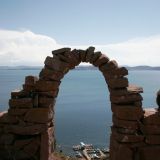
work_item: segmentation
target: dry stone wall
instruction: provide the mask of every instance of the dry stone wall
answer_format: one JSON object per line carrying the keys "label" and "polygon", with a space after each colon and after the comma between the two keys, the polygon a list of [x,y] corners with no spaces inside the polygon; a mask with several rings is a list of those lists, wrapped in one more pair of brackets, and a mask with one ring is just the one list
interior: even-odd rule
{"label": "dry stone wall", "polygon": [[106,56],[100,52],[95,52],[95,47],[90,47],[86,50],[80,50],[67,48],[63,48],[52,51],[53,56],[46,58],[44,67],[39,74],[39,78],[32,76],[27,76],[21,90],[16,90],[11,93],[11,98],[9,101],[9,107],[8,111],[2,112],[0,114],[0,160],[53,160],[52,154],[55,149],[54,118],[54,107],[58,93],[61,81],[66,73],[71,69],[73,69],[82,62],[88,62],[99,68],[103,75],[110,93],[111,109],[113,113],[112,119],[113,123],[110,139],[110,160],[160,160],[160,114],[159,110],[154,108],[146,109],[142,109],[142,101],[143,99],[140,93],[144,92],[142,88],[134,85],[129,84],[127,76],[129,71],[124,67],[119,67],[115,60],[111,60]]}

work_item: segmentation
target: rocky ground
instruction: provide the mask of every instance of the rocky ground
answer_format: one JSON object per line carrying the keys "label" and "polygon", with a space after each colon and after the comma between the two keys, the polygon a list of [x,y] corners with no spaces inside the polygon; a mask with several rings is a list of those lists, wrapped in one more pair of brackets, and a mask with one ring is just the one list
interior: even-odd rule
{"label": "rocky ground", "polygon": [[[86,160],[86,159],[72,158],[64,155],[60,153],[54,153],[53,158],[55,160]],[[109,158],[104,159],[107,160],[109,160]]]}
{"label": "rocky ground", "polygon": [[59,153],[54,153],[53,155],[53,159],[56,160],[77,160],[77,158],[73,158],[63,155],[65,154]]}

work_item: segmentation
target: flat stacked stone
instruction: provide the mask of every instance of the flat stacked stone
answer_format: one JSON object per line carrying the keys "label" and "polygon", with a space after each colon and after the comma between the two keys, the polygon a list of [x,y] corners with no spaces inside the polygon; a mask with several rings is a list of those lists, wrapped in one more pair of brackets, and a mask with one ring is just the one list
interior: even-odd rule
{"label": "flat stacked stone", "polygon": [[[11,98],[9,101],[9,107],[8,112],[0,112],[0,127],[1,125],[4,127],[0,128],[0,146],[1,150],[0,154],[2,159],[11,159],[15,158],[16,160],[27,159],[32,159],[36,157],[40,160],[40,150],[39,150],[41,142],[41,137],[40,135],[45,133],[48,128],[49,127],[53,126],[52,119],[53,121],[53,111],[52,107],[54,102],[54,98],[57,94],[57,88],[60,82],[57,83],[51,83],[46,82],[48,85],[44,86],[43,82],[36,77],[32,76],[27,76],[25,79],[25,83],[23,84],[22,89],[15,90],[11,92]],[[40,87],[40,91],[42,90],[41,95],[37,90],[38,84]],[[47,86],[51,88],[49,93],[46,93]],[[42,96],[48,97],[46,96],[52,97],[44,99],[40,97]],[[10,155],[6,154],[6,148]],[[56,87],[56,91],[52,90]],[[54,84],[54,85],[52,86],[50,85]],[[7,149],[6,147],[7,144]]]}

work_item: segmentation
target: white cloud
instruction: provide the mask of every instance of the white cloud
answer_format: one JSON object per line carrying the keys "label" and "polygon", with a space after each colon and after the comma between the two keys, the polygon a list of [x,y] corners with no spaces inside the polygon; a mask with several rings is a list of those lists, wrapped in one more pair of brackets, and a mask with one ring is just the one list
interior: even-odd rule
{"label": "white cloud", "polygon": [[[52,38],[47,36],[36,34],[30,31],[18,31],[0,30],[0,65],[43,65],[46,56],[50,55],[51,57],[51,51],[58,48],[62,47],[65,45],[59,44]],[[121,65],[128,65],[132,66],[139,65],[145,65],[160,66],[160,35],[156,36],[155,36],[144,38],[138,38],[119,43],[102,45],[92,45],[96,47],[96,50],[100,50],[112,59],[115,59]],[[71,46],[69,47],[76,48],[85,48],[85,49],[89,46],[82,45],[80,46]]]}
{"label": "white cloud", "polygon": [[34,33],[30,31],[26,31],[22,32],[20,31],[16,31],[0,30],[0,65],[43,65],[43,62],[45,58],[47,55],[51,55],[51,52],[52,50],[60,47],[61,46],[57,44],[55,40],[49,37],[42,35],[34,34]]}
{"label": "white cloud", "polygon": [[115,44],[110,44],[101,46],[97,46],[97,48],[99,48],[105,52],[107,52],[109,57],[110,57],[117,60],[121,65],[128,65],[132,66],[139,65],[147,65],[156,66],[160,66],[160,35],[158,36],[154,36],[146,38],[139,38]]}

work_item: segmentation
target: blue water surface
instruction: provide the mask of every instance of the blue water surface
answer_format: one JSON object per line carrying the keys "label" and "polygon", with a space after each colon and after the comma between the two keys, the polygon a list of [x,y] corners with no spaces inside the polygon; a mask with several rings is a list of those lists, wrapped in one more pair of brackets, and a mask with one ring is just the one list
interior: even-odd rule
{"label": "blue water surface", "polygon": [[[111,118],[111,113],[110,104],[107,85],[101,73],[97,70],[73,70],[66,75],[62,81],[59,94],[55,108],[55,128],[56,138],[58,146],[64,150],[64,152],[71,152],[71,146],[77,144],[82,141],[86,143],[91,143],[99,147],[107,147],[109,144],[110,126],[112,125]],[[160,71],[130,71],[128,76],[130,84],[135,84],[144,88],[144,92],[142,95],[144,99],[143,104],[144,107],[157,107],[155,100],[157,90],[160,89]],[[25,76],[30,75],[34,75],[38,76],[40,70],[5,70],[1,69],[0,72],[0,111],[7,110],[8,108],[8,100],[10,97],[10,92],[14,89],[21,88],[24,81]]]}

